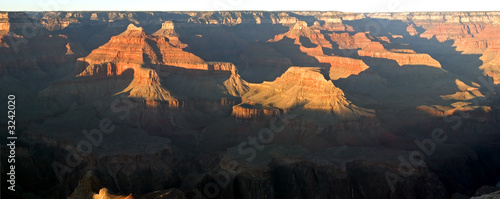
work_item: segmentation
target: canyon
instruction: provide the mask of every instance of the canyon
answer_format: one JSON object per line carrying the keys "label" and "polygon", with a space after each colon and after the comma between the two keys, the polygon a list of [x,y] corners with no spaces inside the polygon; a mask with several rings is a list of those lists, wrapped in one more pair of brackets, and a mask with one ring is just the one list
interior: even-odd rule
{"label": "canyon", "polygon": [[[2,187],[2,198],[264,198],[469,198],[486,194],[499,194],[497,184],[500,179],[500,99],[497,94],[500,86],[500,12],[425,12],[403,13],[281,12],[236,11],[204,12],[0,12],[0,93],[17,96],[16,114],[18,139],[17,166],[19,190],[13,193]],[[2,174],[8,169],[3,158],[9,150],[2,141]],[[1,98],[0,103],[7,108],[7,98]],[[101,128],[109,124],[110,132]]]}

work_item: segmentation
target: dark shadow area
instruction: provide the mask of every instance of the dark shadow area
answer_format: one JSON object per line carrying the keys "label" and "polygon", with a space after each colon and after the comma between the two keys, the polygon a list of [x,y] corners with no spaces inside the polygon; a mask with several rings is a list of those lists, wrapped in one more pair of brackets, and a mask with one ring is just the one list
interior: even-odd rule
{"label": "dark shadow area", "polygon": [[174,96],[181,101],[186,100],[192,100],[193,102],[200,101],[209,101],[211,100],[220,102],[223,97],[230,100],[236,100],[240,98],[228,94],[225,89],[221,87],[227,79],[228,80],[231,76],[231,71],[200,70],[194,69],[188,69],[180,67],[160,65],[158,66],[149,66],[156,70],[161,79],[160,84]]}
{"label": "dark shadow area", "polygon": [[484,63],[478,58],[482,55],[472,54],[462,54],[458,51],[456,51],[456,47],[452,46],[454,41],[439,42],[434,36],[432,39],[428,39],[415,36],[405,40],[408,36],[402,38],[394,39],[395,42],[406,42],[418,53],[424,53],[428,54],[433,58],[441,63],[441,67],[447,71],[454,74],[460,76],[462,81],[469,84],[473,81],[477,81],[477,77],[484,76],[482,71],[478,68]]}
{"label": "dark shadow area", "polygon": [[121,22],[116,22],[107,24],[93,23],[84,23],[83,25],[79,24],[71,24],[64,29],[51,32],[54,34],[62,34],[67,35],[70,40],[76,42],[81,43],[85,50],[89,53],[93,50],[103,45],[109,41],[111,37],[119,34],[126,30],[127,26],[131,23]]}
{"label": "dark shadow area", "polygon": [[302,36],[299,39],[299,40],[302,45],[303,46],[307,48],[314,48],[318,46],[317,44],[312,43],[310,39],[306,37]]}
{"label": "dark shadow area", "polygon": [[[354,53],[351,57],[363,60],[371,69],[387,83],[384,86],[392,92],[400,94],[406,93],[411,94],[419,94],[414,97],[407,99],[411,101],[421,101],[418,103],[410,103],[416,106],[421,105],[430,105],[430,103],[445,105],[452,103],[453,101],[444,101],[440,99],[440,95],[452,94],[458,91],[455,81],[457,78],[470,86],[473,81],[477,81],[477,77],[482,76],[482,72],[477,68],[483,63],[479,58],[480,55],[466,55],[456,51],[452,45],[454,41],[439,42],[434,38],[429,40],[418,36],[411,36],[406,32],[407,23],[396,20],[375,19],[368,18],[360,20],[346,21],[345,23],[354,27],[355,31],[362,32],[369,30],[371,35],[375,37],[382,36],[387,36],[391,38],[391,34],[396,34],[403,35],[403,38],[393,38],[390,44],[380,40],[389,50],[394,49],[412,49],[417,53],[423,53],[428,54],[433,58],[440,62],[443,70],[437,68],[425,66],[400,66],[393,60],[378,58],[362,57]],[[365,89],[357,89],[353,87],[355,81],[366,81],[361,79],[357,80],[357,76],[351,76],[345,79],[334,82],[341,87],[349,96],[350,92],[359,94],[368,91],[368,96],[377,96],[377,92],[371,92]],[[342,56],[338,49],[331,52],[337,55]],[[388,100],[378,99],[383,105]],[[335,43],[330,40],[335,49],[339,47]],[[430,100],[423,100],[428,97]]]}
{"label": "dark shadow area", "polygon": [[[370,31],[370,35],[376,37],[385,36],[389,38],[392,38],[392,34],[402,35],[404,38],[396,38],[391,39],[391,44],[386,45],[389,49],[392,48],[398,49],[402,47],[400,44],[408,44],[410,49],[412,49],[417,53],[423,53],[428,54],[433,58],[441,63],[442,68],[451,73],[458,75],[462,81],[469,84],[480,76],[483,76],[481,71],[478,67],[482,65],[482,61],[478,58],[482,55],[466,54],[461,54],[453,45],[453,41],[449,40],[444,42],[439,42],[435,37],[430,39],[422,38],[418,34],[414,36],[409,35],[406,29],[409,23],[398,20],[376,19],[368,18],[357,20],[343,22],[352,26],[356,32],[361,32]],[[421,27],[419,32],[423,32]]]}
{"label": "dark shadow area", "polygon": [[[284,38],[277,42],[269,43],[275,50],[284,56],[289,57],[292,62],[292,66],[309,67],[317,67],[321,69],[321,73],[325,78],[325,79],[329,80],[329,72],[331,65],[327,63],[321,63],[314,57],[308,55],[300,50],[300,46],[294,43],[295,41],[285,36]],[[282,75],[280,73],[278,77]]]}
{"label": "dark shadow area", "polygon": [[[342,33],[344,32],[340,32],[326,31],[322,30],[321,33],[322,34],[323,34],[325,39],[332,45],[332,48],[322,48],[325,55],[335,55],[345,57],[356,57],[357,55],[357,51],[360,49],[340,49],[340,48],[339,44],[331,39],[330,34],[335,33]],[[351,32],[350,32],[346,32],[349,33],[351,36],[355,34]]]}
{"label": "dark shadow area", "polygon": [[[426,105],[430,103],[435,104],[440,104],[444,105],[448,103],[441,99],[440,95],[452,94],[459,91],[455,83],[455,78],[449,75],[444,71],[438,68],[426,66],[410,65],[399,66],[397,62],[393,60],[382,58],[360,57],[370,67],[367,71],[363,71],[360,75],[353,75],[345,79],[335,80],[335,84],[339,86],[345,93],[355,92],[367,94],[375,98],[380,105],[384,104],[388,107],[393,107],[398,106],[397,101],[401,100],[412,108],[420,105]],[[380,92],[379,90],[365,89],[357,87],[355,81],[363,82],[371,80],[363,74],[375,76],[371,79],[374,81],[372,86],[378,85],[387,88],[389,92]],[[396,98],[391,101],[386,98],[391,96],[399,95],[403,96],[408,95],[407,101],[401,98]],[[369,81],[365,84],[370,84]],[[355,99],[354,103],[357,104]],[[361,99],[363,102],[365,99]]]}
{"label": "dark shadow area", "polygon": [[[451,192],[458,192],[465,195],[474,196],[476,191],[484,185],[495,187],[500,173],[498,169],[500,166],[500,161],[498,157],[500,137],[494,134],[485,135],[480,132],[468,129],[473,126],[476,128],[487,129],[498,132],[500,131],[500,126],[494,125],[490,122],[486,123],[480,123],[472,120],[470,121],[465,121],[464,126],[459,129],[464,130],[464,134],[458,135],[453,135],[453,138],[447,141],[448,145],[437,145],[435,153],[428,157],[427,163],[431,171],[437,174],[442,181],[447,190]],[[476,134],[476,136],[465,136],[465,133]]]}
{"label": "dark shadow area", "polygon": [[292,17],[296,17],[297,19],[301,21],[305,21],[309,27],[310,26],[313,25],[315,21],[317,21],[324,24],[324,21],[320,20],[319,21],[316,17],[312,16],[306,16],[297,14],[292,12],[288,12],[287,14]]}
{"label": "dark shadow area", "polygon": [[[146,42],[153,50],[153,51],[155,54],[158,61],[163,62],[163,54],[162,56],[161,51],[154,41],[149,40],[151,39],[146,38]],[[152,63],[150,58],[148,57],[146,53],[143,53],[144,63]]]}
{"label": "dark shadow area", "polygon": [[278,52],[273,48],[269,42],[253,42],[241,53],[238,61],[236,64],[238,67],[239,73],[243,79],[244,79],[248,82],[255,83],[261,83],[264,81],[272,81],[277,78],[276,74],[283,74],[292,64],[290,58],[284,56]]}
{"label": "dark shadow area", "polygon": [[[184,49],[198,56],[207,61],[223,61],[237,63],[241,62],[240,57],[245,50],[255,42],[260,41],[264,42],[275,37],[275,35],[281,34],[287,32],[289,28],[281,25],[265,24],[240,24],[232,27],[216,25],[206,25],[200,24],[195,27],[185,24],[178,24],[176,30],[180,35],[180,40],[190,46]],[[278,42],[266,44],[283,56],[291,59],[292,64],[278,68],[273,67],[271,68],[261,68],[264,70],[252,71],[242,68],[240,71],[243,77],[250,82],[259,82],[272,80],[284,73],[289,66],[321,67],[325,70],[324,74],[328,74],[329,64],[319,63],[318,60],[300,51],[299,46],[295,44],[293,40],[286,38]],[[302,39],[306,46],[314,47],[312,42]],[[243,67],[254,67],[251,63]],[[264,80],[255,76],[265,76]],[[328,75],[324,76],[329,79]]]}
{"label": "dark shadow area", "polygon": [[277,24],[239,24],[235,26],[216,25],[204,24],[186,24],[178,23],[175,27],[180,36],[179,39],[184,43],[188,44],[189,47],[185,48],[185,50],[194,54],[207,61],[221,61],[237,63],[239,56],[244,49],[248,47],[250,43],[258,41],[264,42],[270,39],[274,38],[274,36],[286,32],[290,28]]}
{"label": "dark shadow area", "polygon": [[[134,75],[134,70],[125,70],[121,76],[101,78],[77,77],[70,80],[58,81],[51,83],[50,87],[59,91],[56,96],[33,97],[32,100],[23,105],[17,109],[18,113],[23,115],[24,119],[18,118],[19,122],[23,124],[23,128],[18,128],[19,132],[24,136],[29,137],[36,133],[34,133],[24,130],[32,128],[50,131],[45,136],[49,137],[54,134],[66,135],[69,132],[79,133],[82,129],[75,127],[70,130],[55,130],[50,125],[46,125],[46,122],[56,119],[61,121],[65,114],[81,107],[88,106],[93,103],[106,102],[111,101],[108,99],[119,96],[109,96],[115,92],[125,89],[130,83]],[[68,188],[74,189],[78,183],[78,178],[82,177],[77,175],[78,171],[64,177],[67,183],[62,183],[59,181],[52,165],[56,161],[64,163],[67,151],[59,146],[51,146],[41,143],[25,142],[24,139],[18,141],[19,146],[24,148],[29,151],[26,156],[22,156],[17,159],[18,163],[16,167],[18,174],[16,177],[22,188],[17,190],[22,193],[35,193],[42,197],[51,198],[58,195],[69,196],[71,193]],[[95,84],[104,83],[99,86],[99,90],[110,89],[111,93],[90,94],[92,93],[76,93],[70,92],[76,87],[85,90],[85,86],[88,89],[97,88]],[[86,118],[82,116],[78,122],[84,123],[91,118]],[[67,124],[61,124],[62,127]],[[116,82],[120,84],[112,84]]]}
{"label": "dark shadow area", "polygon": [[[112,19],[107,14],[119,14],[124,12],[96,12],[99,20],[100,19],[105,21],[91,20],[90,21],[92,12],[70,12],[74,14],[84,15],[80,18],[77,18],[80,23],[71,23],[69,26],[62,29],[52,31],[51,34],[66,34],[71,41],[81,43],[89,53],[95,49],[109,41],[111,37],[119,34],[126,30],[127,26],[130,24],[134,24],[139,27],[142,27],[146,33],[150,34],[155,32],[161,28],[164,21],[172,20],[175,21],[187,21],[190,17],[189,15],[169,12],[154,12],[153,14],[146,12],[126,12],[124,18],[115,19],[111,22],[107,22]],[[58,16],[58,20],[63,20],[67,12],[61,12]]]}
{"label": "dark shadow area", "polygon": [[325,69],[330,67],[330,64],[324,63],[320,63],[317,59],[313,57],[308,55],[300,50],[300,46],[294,43],[294,40],[291,39],[287,37],[284,37],[283,39],[277,42],[270,43],[270,44],[276,51],[285,56],[291,59],[292,63],[293,66],[310,67],[316,67],[323,68]]}
{"label": "dark shadow area", "polygon": [[[427,162],[431,171],[437,173],[451,195],[458,191],[469,196],[474,194],[474,191],[484,184],[494,185],[499,174],[495,171],[499,164],[498,161],[492,161],[492,154],[499,150],[498,145],[482,144],[495,142],[488,138],[480,139],[482,131],[493,133],[499,131],[499,124],[491,124],[491,119],[484,123],[478,123],[476,116],[466,120],[455,130],[452,123],[443,121],[443,117],[433,117],[427,114],[416,111],[415,107],[421,105],[443,105],[448,106],[457,100],[444,100],[439,96],[451,94],[459,91],[454,80],[458,79],[470,86],[474,82],[478,83],[478,77],[484,77],[479,67],[483,64],[478,55],[460,54],[453,45],[453,41],[438,42],[435,37],[430,39],[422,38],[418,35],[412,36],[406,32],[407,23],[395,20],[367,19],[344,22],[352,26],[356,31],[363,32],[369,30],[372,36],[389,36],[393,34],[399,34],[404,38],[392,38],[390,44],[380,41],[387,49],[411,49],[418,53],[428,54],[434,59],[440,62],[442,69],[425,66],[400,66],[393,60],[355,56],[371,67],[357,76],[353,76],[333,82],[346,93],[346,97],[359,106],[375,109],[383,127],[399,134],[424,139],[437,127],[441,127],[453,137],[447,144],[438,146],[436,153],[429,157]],[[464,154],[472,152],[478,155],[476,159]],[[409,120],[411,125],[404,125],[404,120]],[[422,33],[423,29],[417,27],[417,32]],[[423,121],[416,118],[425,118]],[[420,121],[415,123],[410,120]],[[484,78],[491,80],[488,76]],[[384,90],[387,92],[378,93]]]}
{"label": "dark shadow area", "polygon": [[344,24],[352,26],[355,32],[369,32],[370,35],[378,37],[381,36],[386,36],[390,38],[392,34],[403,35],[408,33],[406,29],[408,25],[407,23],[399,20],[393,20],[373,18],[363,18],[363,19],[348,21],[343,21]]}
{"label": "dark shadow area", "polygon": [[358,75],[353,75],[347,78],[334,81],[335,85],[343,90],[347,99],[351,101],[357,106],[375,110],[376,117],[381,121],[381,125],[400,136],[405,135],[419,136],[419,131],[410,130],[408,125],[414,122],[424,120],[432,120],[432,116],[426,113],[416,110],[417,107],[425,105],[438,105],[449,106],[456,101],[452,100],[446,101],[441,98],[442,95],[448,95],[459,91],[456,85],[454,76],[438,68],[426,66],[410,65],[399,66],[397,61],[381,58],[360,57],[370,68],[362,72]]}

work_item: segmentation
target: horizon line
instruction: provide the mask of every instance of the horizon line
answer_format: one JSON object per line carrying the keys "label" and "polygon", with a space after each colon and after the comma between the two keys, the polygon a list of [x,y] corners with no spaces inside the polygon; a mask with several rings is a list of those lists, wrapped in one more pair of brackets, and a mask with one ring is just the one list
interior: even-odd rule
{"label": "horizon line", "polygon": [[466,10],[454,11],[447,10],[439,11],[382,11],[384,12],[376,11],[368,11],[364,12],[350,11],[328,10],[167,10],[163,11],[157,10],[55,10],[51,11],[35,10],[0,10],[0,12],[59,12],[329,12],[352,13],[356,14],[375,13],[443,13],[447,12],[450,13],[454,12],[457,13],[464,12],[462,13],[477,12],[500,12],[500,10],[470,10],[464,11]]}

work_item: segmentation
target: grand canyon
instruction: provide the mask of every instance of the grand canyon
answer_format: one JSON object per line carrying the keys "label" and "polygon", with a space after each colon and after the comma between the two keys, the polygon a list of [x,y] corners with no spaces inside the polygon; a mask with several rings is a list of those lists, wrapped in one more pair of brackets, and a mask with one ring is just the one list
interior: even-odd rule
{"label": "grand canyon", "polygon": [[[500,87],[500,12],[406,12],[392,13],[215,11],[211,12],[0,12],[0,104],[6,113],[11,94],[16,99],[15,192],[9,190],[9,141],[2,132],[2,198],[69,198],[73,199],[110,198],[144,199],[161,198],[249,198],[443,198],[500,197]],[[7,130],[7,119],[1,119],[0,125]]]}

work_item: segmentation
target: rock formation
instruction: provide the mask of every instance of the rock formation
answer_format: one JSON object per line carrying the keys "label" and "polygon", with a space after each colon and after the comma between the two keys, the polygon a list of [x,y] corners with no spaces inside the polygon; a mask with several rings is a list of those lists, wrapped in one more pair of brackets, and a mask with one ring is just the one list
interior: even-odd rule
{"label": "rock formation", "polygon": [[332,41],[339,45],[338,49],[360,49],[368,45],[372,42],[366,35],[366,33],[357,33],[351,36],[349,33],[344,33],[336,34],[338,33],[329,34]]}
{"label": "rock formation", "polygon": [[265,108],[257,106],[253,104],[244,103],[233,106],[232,112],[232,116],[238,119],[245,120],[250,120],[254,121],[259,120],[270,118],[273,116],[277,116],[283,112],[279,110],[281,109],[271,108]]}
{"label": "rock formation", "polygon": [[309,27],[305,21],[298,21],[294,26],[290,28],[290,30],[286,33],[275,36],[276,37],[269,42],[278,42],[284,38],[288,38],[294,40],[294,44],[299,45],[300,51],[301,51],[309,55],[322,55],[323,53],[322,48],[332,48],[331,43],[326,40],[323,34],[321,34],[319,30],[314,30]]}
{"label": "rock formation", "polygon": [[[313,29],[309,27],[305,21],[298,21],[287,33],[275,36],[275,38],[269,42],[274,42],[277,49],[283,49],[282,45],[286,45],[289,48],[295,48],[289,44],[283,43],[284,39],[288,38],[293,40],[295,45],[299,45],[299,52],[291,52],[283,50],[282,53],[290,57],[294,65],[309,66],[314,66],[328,69],[332,80],[336,80],[340,78],[346,78],[352,75],[356,75],[368,68],[368,66],[360,60],[354,58],[340,57],[343,56],[351,56],[346,53],[344,53],[339,56],[331,54],[325,54],[324,49],[329,50],[333,50],[333,46],[318,29]],[[330,39],[338,44],[340,49],[350,49],[357,48],[357,46],[364,46],[366,39],[369,43],[371,41],[361,35],[357,34],[353,37],[350,37],[347,33],[342,36],[339,34],[332,34]]]}
{"label": "rock formation", "polygon": [[404,53],[392,52],[388,50],[380,43],[376,42],[373,42],[363,47],[363,48],[357,52],[360,57],[361,56],[373,57],[378,58],[382,58],[394,60],[401,66],[408,65],[422,65],[440,68],[441,64],[437,60],[433,59],[430,55],[426,54],[421,54],[413,52],[408,53]]}
{"label": "rock formation", "polygon": [[318,61],[322,63],[328,63],[332,66],[329,69],[329,76],[331,80],[337,80],[341,78],[346,78],[350,76],[351,75],[357,75],[361,72],[364,71],[370,67],[361,60],[347,57],[333,56],[317,56]]}
{"label": "rock formation", "polygon": [[100,181],[95,175],[92,171],[88,171],[78,183],[78,185],[73,192],[68,198],[70,199],[89,198],[94,198],[95,193],[99,192],[100,189],[101,191],[102,186]]}
{"label": "rock formation", "polygon": [[[351,119],[363,116],[370,116],[370,112],[357,107],[350,102],[344,97],[344,93],[339,88],[335,87],[330,80],[326,80],[324,76],[319,72],[320,68],[295,67],[291,67],[280,77],[271,82],[265,82],[261,84],[252,84],[248,92],[244,97],[264,107],[278,108],[288,112],[294,110],[304,113],[304,119],[319,120],[319,117],[332,118],[333,120]],[[322,113],[318,115],[309,115],[308,111],[316,111]]]}
{"label": "rock formation", "polygon": [[109,42],[95,50],[86,57],[78,60],[79,69],[84,71],[77,75],[77,77],[95,77],[118,76],[122,75],[126,70],[132,70],[134,78],[128,87],[124,89],[121,93],[129,93],[131,97],[140,97],[149,100],[172,101],[177,99],[172,94],[163,87],[160,82],[161,78],[167,77],[173,73],[181,73],[194,74],[213,71],[228,75],[227,82],[220,86],[228,85],[229,94],[238,95],[245,92],[243,88],[235,88],[244,83],[239,78],[237,71],[234,65],[230,63],[216,62],[206,62],[193,54],[182,50],[187,46],[178,40],[177,35],[173,29],[173,23],[168,21],[163,24],[162,28],[152,35],[147,35],[143,29],[132,24],[128,26],[127,30],[120,34],[111,38]]}

